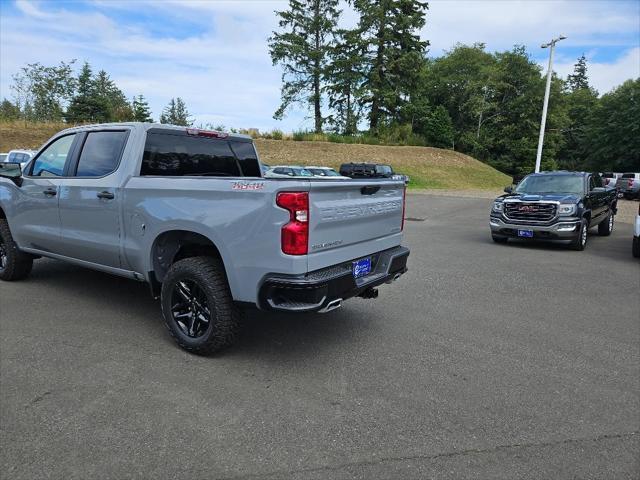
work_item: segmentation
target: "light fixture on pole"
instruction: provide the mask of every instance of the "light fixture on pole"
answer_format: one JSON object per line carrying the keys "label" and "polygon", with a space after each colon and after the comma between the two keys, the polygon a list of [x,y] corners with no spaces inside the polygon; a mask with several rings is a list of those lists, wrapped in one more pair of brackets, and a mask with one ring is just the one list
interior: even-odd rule
{"label": "light fixture on pole", "polygon": [[552,71],[553,56],[555,45],[558,42],[567,38],[566,36],[561,35],[557,38],[552,39],[549,43],[541,45],[541,48],[545,48],[549,47],[550,49],[549,59],[543,108],[540,130],[536,159],[535,170],[537,174],[540,170],[542,152],[548,105],[550,90]]}

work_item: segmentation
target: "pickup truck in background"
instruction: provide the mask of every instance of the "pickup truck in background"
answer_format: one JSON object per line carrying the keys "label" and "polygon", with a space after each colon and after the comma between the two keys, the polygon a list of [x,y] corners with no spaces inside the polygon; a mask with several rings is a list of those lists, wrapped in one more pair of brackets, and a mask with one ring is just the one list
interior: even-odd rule
{"label": "pickup truck in background", "polygon": [[615,186],[619,193],[619,196],[629,199],[640,198],[640,173],[624,173],[618,177]]}
{"label": "pickup truck in background", "polygon": [[617,198],[615,190],[603,186],[601,177],[596,173],[553,171],[530,174],[520,181],[514,190],[510,187],[505,188],[506,193],[495,200],[492,205],[489,222],[493,240],[498,243],[506,243],[509,238],[544,240],[567,240],[574,250],[584,250],[588,237],[587,233],[590,228],[597,226],[599,235],[610,235],[614,225],[614,217],[617,211]]}
{"label": "pickup truck in background", "polygon": [[18,164],[3,163],[0,169],[0,279],[8,281],[27,277],[36,258],[48,257],[148,283],[154,296],[159,297],[166,327],[181,347],[196,353],[209,354],[231,343],[237,333],[242,306],[282,312],[326,312],[340,307],[343,300],[355,296],[376,298],[378,285],[394,281],[405,272],[409,250],[401,245],[404,216],[404,183],[392,179],[372,182],[367,180],[263,179],[260,162],[251,137],[156,124],[126,123],[85,126],[64,130],[49,140],[23,172]]}

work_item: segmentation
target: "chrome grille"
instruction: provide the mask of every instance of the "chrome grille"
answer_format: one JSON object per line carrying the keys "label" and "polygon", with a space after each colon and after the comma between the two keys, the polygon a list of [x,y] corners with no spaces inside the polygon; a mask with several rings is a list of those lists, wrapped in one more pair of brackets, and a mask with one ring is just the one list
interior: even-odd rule
{"label": "chrome grille", "polygon": [[533,221],[544,222],[552,220],[556,216],[557,204],[533,202],[529,203],[525,202],[504,202],[504,213],[507,218],[514,220]]}

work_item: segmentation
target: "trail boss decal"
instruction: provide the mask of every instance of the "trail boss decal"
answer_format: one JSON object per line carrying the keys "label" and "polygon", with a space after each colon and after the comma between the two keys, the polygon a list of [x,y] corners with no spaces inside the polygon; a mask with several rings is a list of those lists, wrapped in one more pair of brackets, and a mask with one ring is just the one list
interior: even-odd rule
{"label": "trail boss decal", "polygon": [[232,190],[263,190],[265,185],[264,182],[253,182],[239,181],[237,182],[232,182]]}

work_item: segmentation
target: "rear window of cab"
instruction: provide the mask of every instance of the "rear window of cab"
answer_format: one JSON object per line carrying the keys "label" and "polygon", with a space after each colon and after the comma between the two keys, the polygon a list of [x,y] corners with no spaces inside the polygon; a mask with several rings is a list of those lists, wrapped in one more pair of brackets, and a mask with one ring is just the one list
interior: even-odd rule
{"label": "rear window of cab", "polygon": [[188,133],[186,128],[185,131],[175,130],[156,131],[150,130],[147,134],[140,175],[145,176],[203,176],[226,177],[262,177],[261,171],[256,151],[251,141],[234,140],[221,133],[219,137],[199,135],[197,130],[188,130],[195,133]]}

